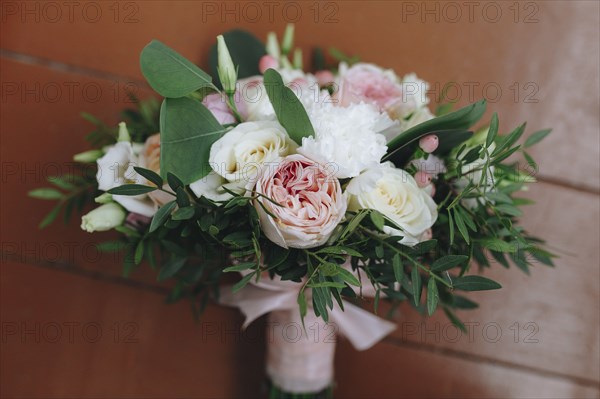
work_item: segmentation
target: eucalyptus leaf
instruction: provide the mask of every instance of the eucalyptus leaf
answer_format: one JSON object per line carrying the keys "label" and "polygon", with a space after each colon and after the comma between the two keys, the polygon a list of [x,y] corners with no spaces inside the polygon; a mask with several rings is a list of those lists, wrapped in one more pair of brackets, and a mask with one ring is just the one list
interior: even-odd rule
{"label": "eucalyptus leaf", "polygon": [[284,85],[281,75],[273,69],[268,69],[264,74],[264,82],[269,99],[281,124],[286,130],[291,139],[300,145],[302,142],[302,138],[316,135],[315,134],[313,127],[303,105],[290,88]]}
{"label": "eucalyptus leaf", "polygon": [[160,117],[161,133],[161,149],[160,156],[161,174],[166,177],[169,172],[174,174],[185,184],[189,184],[206,176],[211,169],[208,163],[210,151],[212,144],[221,137],[225,130],[218,122],[209,110],[198,101],[190,98],[181,98],[177,99],[167,98],[162,104]]}
{"label": "eucalyptus leaf", "polygon": [[151,87],[161,95],[165,97],[178,98],[183,97],[201,88],[215,88],[209,75],[194,64],[169,47],[157,40],[152,40],[142,51],[140,58],[140,64],[142,72]]}

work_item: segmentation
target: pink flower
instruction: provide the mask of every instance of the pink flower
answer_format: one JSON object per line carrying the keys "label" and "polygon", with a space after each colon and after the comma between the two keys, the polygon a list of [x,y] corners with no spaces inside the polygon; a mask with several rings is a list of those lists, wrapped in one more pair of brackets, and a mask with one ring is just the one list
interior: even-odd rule
{"label": "pink flower", "polygon": [[203,105],[210,110],[213,115],[217,120],[221,124],[230,124],[235,123],[235,119],[224,98],[218,93],[214,93],[205,97],[202,102]]}
{"label": "pink flower", "polygon": [[[346,210],[346,199],[342,192],[339,181],[320,165],[298,154],[286,156],[277,164],[265,170],[257,182],[256,191],[266,197],[259,197],[254,204],[259,214],[262,230],[269,239],[278,245],[285,248],[310,248],[324,244],[328,239],[337,225],[342,221]],[[281,205],[280,207],[267,199],[268,198]],[[265,209],[276,217],[269,215]]]}
{"label": "pink flower", "polygon": [[355,103],[365,102],[376,105],[380,111],[385,111],[401,97],[402,93],[401,87],[395,74],[391,71],[386,71],[372,64],[360,63],[348,68],[343,63],[340,67],[340,81],[339,90],[334,95],[338,100],[340,105],[345,106]]}
{"label": "pink flower", "polygon": [[315,73],[315,76],[318,82],[319,86],[323,87],[328,85],[334,82],[335,78],[332,72],[328,70],[320,70]]}
{"label": "pink flower", "polygon": [[279,66],[279,62],[275,58],[270,55],[263,55],[259,61],[259,69],[260,73],[264,74],[268,69],[277,69]]}
{"label": "pink flower", "polygon": [[419,146],[423,151],[427,153],[431,153],[433,152],[438,148],[439,144],[439,140],[437,135],[427,135],[423,137],[419,140]]}

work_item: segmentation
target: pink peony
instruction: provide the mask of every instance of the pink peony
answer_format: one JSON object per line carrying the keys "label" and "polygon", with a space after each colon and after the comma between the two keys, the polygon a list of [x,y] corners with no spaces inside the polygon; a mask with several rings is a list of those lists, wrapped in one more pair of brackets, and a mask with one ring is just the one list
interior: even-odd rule
{"label": "pink peony", "polygon": [[203,105],[210,110],[213,115],[217,120],[221,124],[230,124],[235,123],[236,120],[228,106],[224,97],[223,97],[218,93],[214,93],[205,97],[202,102]]}
{"label": "pink peony", "polygon": [[376,105],[380,111],[385,111],[401,97],[402,93],[402,88],[397,78],[393,72],[384,70],[372,64],[360,63],[348,68],[340,67],[340,78],[339,89],[334,95],[341,106],[347,106],[354,103],[364,102]]}
{"label": "pink peony", "polygon": [[[286,157],[276,164],[266,170],[257,181],[256,191],[281,205],[277,205],[265,198],[260,197],[256,200],[255,207],[259,214],[262,230],[269,239],[278,245],[285,248],[310,248],[324,244],[328,239],[337,225],[341,222],[345,214],[347,204],[338,180],[330,175],[322,166],[298,154],[294,154]],[[264,210],[263,206],[277,218],[275,219]]]}

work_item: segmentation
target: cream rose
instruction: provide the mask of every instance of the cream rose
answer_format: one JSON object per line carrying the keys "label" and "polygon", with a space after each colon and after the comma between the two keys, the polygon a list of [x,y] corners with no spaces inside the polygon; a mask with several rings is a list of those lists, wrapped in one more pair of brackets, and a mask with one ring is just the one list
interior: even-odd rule
{"label": "cream rose", "polygon": [[415,180],[408,172],[394,167],[388,162],[376,168],[370,169],[350,181],[347,188],[349,199],[348,209],[354,211],[361,209],[374,209],[386,216],[399,226],[402,231],[385,225],[384,230],[386,234],[405,237],[399,242],[406,245],[415,245],[423,235],[435,222],[437,218],[437,209],[434,200],[420,188]]}
{"label": "cream rose", "polygon": [[[347,205],[338,180],[330,176],[323,167],[299,154],[284,157],[277,165],[270,168],[257,180],[256,191],[281,205],[277,205],[265,198],[259,197],[255,202],[255,207],[259,214],[262,230],[269,239],[278,245],[285,248],[310,248],[324,244],[344,217]],[[275,219],[262,208],[264,207],[277,218]]]}
{"label": "cream rose", "polygon": [[279,123],[271,121],[243,122],[227,133],[212,145],[209,158],[210,165],[216,173],[230,182],[242,183],[249,189],[253,187],[257,177],[268,164],[294,152],[297,146],[289,137],[284,129]]}

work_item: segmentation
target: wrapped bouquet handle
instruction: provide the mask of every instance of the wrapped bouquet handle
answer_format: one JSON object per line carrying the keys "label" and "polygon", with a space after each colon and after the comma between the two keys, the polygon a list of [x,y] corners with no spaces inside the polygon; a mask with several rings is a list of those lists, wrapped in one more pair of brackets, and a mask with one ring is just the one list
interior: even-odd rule
{"label": "wrapped bouquet handle", "polygon": [[289,281],[282,281],[277,277],[273,279],[264,278],[247,286],[242,290],[234,293],[229,286],[221,290],[220,303],[225,305],[238,307],[246,317],[243,327],[247,326],[260,316],[269,313],[269,327],[267,331],[267,372],[274,384],[286,392],[295,393],[318,392],[330,386],[333,381],[333,362],[335,350],[335,338],[338,333],[346,337],[357,350],[367,350],[396,328],[395,324],[374,315],[344,300],[344,310],[335,307],[330,313],[330,322],[326,323],[311,310],[306,315],[303,328],[297,303],[297,299],[302,284]]}

